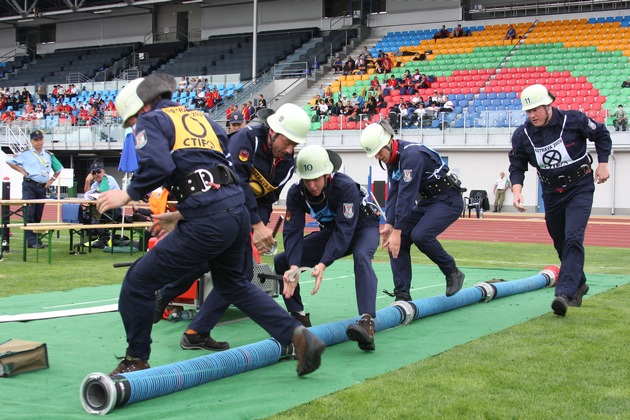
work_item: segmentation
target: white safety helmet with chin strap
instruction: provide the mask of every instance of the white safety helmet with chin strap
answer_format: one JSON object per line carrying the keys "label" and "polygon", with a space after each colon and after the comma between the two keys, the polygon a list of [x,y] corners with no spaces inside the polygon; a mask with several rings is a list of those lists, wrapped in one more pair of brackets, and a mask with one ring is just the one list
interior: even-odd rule
{"label": "white safety helmet with chin strap", "polygon": [[312,180],[318,178],[323,175],[330,175],[334,170],[334,166],[330,159],[329,152],[323,147],[319,145],[307,145],[298,154],[296,161],[296,173],[301,179],[308,180]]}
{"label": "white safety helmet with chin strap", "polygon": [[387,145],[394,135],[385,127],[385,121],[380,123],[369,124],[363,131],[360,137],[360,144],[362,148],[366,153],[369,158],[373,157],[384,147]]}
{"label": "white safety helmet with chin strap", "polygon": [[275,132],[283,135],[295,143],[302,144],[306,142],[306,137],[309,130],[311,122],[307,113],[300,107],[294,104],[288,103],[279,107],[277,111],[267,117],[266,120],[267,125]]}
{"label": "white safety helmet with chin strap", "polygon": [[556,98],[552,95],[551,95],[545,86],[541,84],[536,84],[529,86],[522,91],[520,99],[523,111],[531,110],[538,107],[538,106],[551,104]]}

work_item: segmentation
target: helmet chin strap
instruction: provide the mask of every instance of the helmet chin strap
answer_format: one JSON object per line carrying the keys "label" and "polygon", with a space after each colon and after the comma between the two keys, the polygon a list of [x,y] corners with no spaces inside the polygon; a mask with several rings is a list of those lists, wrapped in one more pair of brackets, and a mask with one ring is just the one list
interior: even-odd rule
{"label": "helmet chin strap", "polygon": [[[388,159],[387,165],[393,164],[396,161],[398,153],[398,141],[392,138],[388,144],[382,148],[386,150],[391,153],[390,154],[389,161]],[[383,167],[383,162],[379,159],[379,164],[381,168],[385,170],[387,168]],[[392,144],[392,147],[389,146],[389,144]]]}

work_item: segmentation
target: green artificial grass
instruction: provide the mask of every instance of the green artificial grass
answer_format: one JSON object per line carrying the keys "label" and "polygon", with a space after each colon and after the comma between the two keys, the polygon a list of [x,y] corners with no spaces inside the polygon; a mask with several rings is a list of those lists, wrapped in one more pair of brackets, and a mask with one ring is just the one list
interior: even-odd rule
{"label": "green artificial grass", "polygon": [[[563,319],[549,313],[525,323],[456,347],[441,354],[297,407],[272,417],[280,419],[329,418],[358,419],[377,418],[532,418],[621,419],[630,417],[630,356],[627,350],[630,344],[627,323],[630,318],[630,286],[624,286],[586,299],[581,309],[571,308],[567,316]],[[40,253],[40,263],[34,263],[34,250],[29,250],[28,262],[22,262],[21,252],[9,252],[0,264],[0,296],[7,296],[121,283],[125,268],[113,268],[113,263],[129,261],[131,256],[122,254],[109,255],[99,250],[83,255],[69,255],[67,237],[55,239],[53,263],[49,265]],[[442,241],[461,267],[483,267],[540,269],[549,264],[557,264],[557,258],[551,245],[457,241]],[[586,273],[629,275],[626,248],[587,247]],[[415,249],[413,256],[414,264],[432,264]],[[20,233],[13,232],[12,249],[21,249]],[[387,254],[380,249],[375,258],[380,261],[388,260]],[[264,257],[264,262],[271,263],[271,257]]]}
{"label": "green artificial grass", "polygon": [[630,417],[630,355],[627,350],[630,343],[630,337],[627,333],[627,323],[630,318],[630,286],[626,285],[591,298],[579,309],[571,308],[567,317],[561,318],[550,313],[525,323],[456,347],[435,357],[421,361],[271,417],[275,419],[336,418],[350,419],[369,418],[427,418],[454,419],[467,418],[490,419],[624,419]]}

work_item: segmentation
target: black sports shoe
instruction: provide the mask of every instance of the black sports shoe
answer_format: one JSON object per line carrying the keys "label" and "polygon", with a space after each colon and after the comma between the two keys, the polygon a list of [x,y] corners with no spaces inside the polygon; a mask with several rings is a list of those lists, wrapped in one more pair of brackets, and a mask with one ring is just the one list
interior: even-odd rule
{"label": "black sports shoe", "polygon": [[28,248],[35,248],[42,249],[47,247],[47,244],[41,243],[33,245],[28,245]]}
{"label": "black sports shoe", "polygon": [[461,290],[464,280],[465,276],[463,272],[456,268],[455,270],[446,277],[446,296],[449,297],[455,294]]}
{"label": "black sports shoe", "polygon": [[354,324],[349,325],[346,330],[346,333],[349,339],[358,343],[359,349],[367,351],[371,351],[375,350],[374,336],[375,324],[373,319],[370,315],[365,315]]}
{"label": "black sports shoe", "polygon": [[229,343],[225,342],[218,342],[213,339],[209,336],[204,336],[197,334],[188,334],[184,333],[180,341],[180,348],[187,350],[197,350],[199,349],[213,351],[222,351],[230,349]]}
{"label": "black sports shoe", "polygon": [[553,301],[551,307],[554,313],[559,316],[565,316],[568,308],[572,300],[567,296],[563,294],[558,294]]}
{"label": "black sports shoe", "polygon": [[155,305],[153,321],[154,324],[158,323],[159,321],[163,319],[163,315],[165,310],[169,303],[169,302],[162,299],[161,293],[159,289],[155,293]]}
{"label": "black sports shoe", "polygon": [[583,296],[587,294],[589,290],[589,286],[585,283],[586,284],[581,285],[577,290],[575,299],[569,301],[569,306],[576,307],[580,307],[582,303],[582,300]]}

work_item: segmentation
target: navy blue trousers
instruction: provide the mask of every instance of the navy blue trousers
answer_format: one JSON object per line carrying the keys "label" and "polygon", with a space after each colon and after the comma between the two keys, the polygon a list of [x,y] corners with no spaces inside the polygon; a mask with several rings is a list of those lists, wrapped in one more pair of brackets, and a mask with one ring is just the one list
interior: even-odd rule
{"label": "navy blue trousers", "polygon": [[595,185],[591,175],[584,181],[580,180],[579,184],[561,193],[543,190],[543,198],[545,205],[545,217],[547,229],[551,237],[561,263],[561,268],[555,291],[556,295],[561,294],[571,297],[575,297],[578,287],[587,282],[584,272],[585,251],[583,246],[585,231],[591,212]]}
{"label": "navy blue trousers", "polygon": [[459,218],[463,208],[463,199],[460,193],[452,188],[428,201],[424,199],[413,209],[402,230],[400,251],[397,258],[392,258],[390,253],[390,260],[393,276],[395,290],[410,293],[411,282],[412,278],[411,245],[415,244],[418,249],[437,265],[445,276],[453,272],[456,268],[456,263],[452,256],[445,251],[437,237]]}
{"label": "navy blue trousers", "polygon": [[[46,199],[46,187],[40,186],[36,183],[23,180],[22,189],[22,199]],[[40,223],[43,215],[44,204],[30,204],[27,208],[27,223]],[[37,245],[37,236],[33,231],[25,230],[25,236],[29,247]]]}
{"label": "navy blue trousers", "polygon": [[[196,280],[209,271],[207,263],[205,262],[198,267],[192,269],[181,278],[164,286],[160,289],[161,299],[164,301],[171,301],[187,291],[193,284]],[[208,308],[214,308],[218,316],[217,321],[227,309],[231,305],[218,295],[220,294],[210,292],[210,294],[205,298],[199,313],[194,319],[202,319],[201,313],[203,312],[206,316],[210,316]],[[245,266],[244,271],[245,278],[251,281],[253,278],[253,251],[249,241],[250,246],[244,246],[244,253],[245,257],[244,262]],[[211,303],[207,304],[205,311],[202,307],[206,300],[211,300]],[[200,276],[198,273],[202,273]]]}
{"label": "navy blue trousers", "polygon": [[158,242],[154,248],[130,267],[123,281],[119,302],[119,309],[126,332],[128,345],[127,355],[148,360],[150,355],[151,333],[155,298],[154,293],[164,285],[184,277],[191,269],[196,271],[193,277],[199,277],[204,273],[205,263],[213,276],[214,290],[227,301],[235,305],[282,344],[288,344],[296,327],[302,325],[287,313],[270,297],[244,277],[243,247],[249,246],[249,234],[251,229],[249,215],[244,206],[238,206],[227,211],[182,221],[177,226],[175,230]]}
{"label": "navy blue trousers", "polygon": [[[378,223],[375,219],[374,223],[367,223],[357,227],[348,248],[343,256],[353,255],[356,298],[359,315],[364,314],[376,315],[375,303],[377,286],[377,278],[372,265],[372,260],[379,243]],[[324,229],[317,232],[312,233],[304,238],[302,257],[299,266],[312,267],[321,261],[327,244],[333,233],[333,229]],[[284,299],[288,311],[304,311],[299,285],[290,299]],[[290,267],[286,254],[282,252],[274,257],[274,269],[277,274],[284,274]]]}

